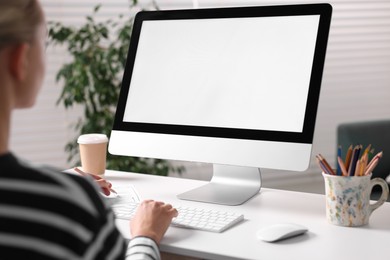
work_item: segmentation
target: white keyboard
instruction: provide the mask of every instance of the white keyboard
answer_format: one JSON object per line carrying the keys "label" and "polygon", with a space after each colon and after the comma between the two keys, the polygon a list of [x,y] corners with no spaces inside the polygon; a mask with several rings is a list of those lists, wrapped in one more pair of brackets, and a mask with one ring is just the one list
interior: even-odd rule
{"label": "white keyboard", "polygon": [[[222,232],[243,220],[244,216],[241,214],[214,210],[197,208],[191,207],[187,207],[175,206],[179,213],[178,217],[174,218],[171,225],[184,228],[196,229],[201,230],[215,232]],[[117,218],[124,219],[131,219],[135,213],[137,207],[140,203],[128,200],[124,203],[116,203],[111,206]]]}

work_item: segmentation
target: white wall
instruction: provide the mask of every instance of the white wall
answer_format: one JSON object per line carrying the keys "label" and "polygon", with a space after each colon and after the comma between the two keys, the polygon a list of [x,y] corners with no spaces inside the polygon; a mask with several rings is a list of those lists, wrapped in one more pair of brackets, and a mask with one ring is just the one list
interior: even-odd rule
{"label": "white wall", "polygon": [[[336,128],[339,123],[346,122],[390,118],[390,0],[334,0],[328,2],[332,3],[334,10],[328,48],[314,140],[313,155],[321,153],[333,164],[336,150]],[[47,49],[47,76],[36,106],[30,110],[15,111],[12,127],[11,149],[25,158],[38,162],[49,163],[64,168],[69,167],[64,150],[64,144],[74,136],[70,126],[80,114],[80,108],[66,111],[55,103],[60,94],[61,84],[56,83],[54,77],[59,67],[69,58],[61,47]],[[85,0],[81,1],[71,0],[41,0],[48,19],[76,25],[83,21],[86,14],[90,14],[94,6],[100,2],[104,4],[99,16],[103,20],[125,12],[129,3],[125,0]],[[278,172],[276,175],[264,170],[264,186],[303,190],[313,192],[322,192],[322,178],[314,161],[305,173],[294,173]],[[201,7],[205,7],[291,3],[299,3],[295,1],[233,0],[201,0],[195,1],[187,0],[156,0],[161,9],[182,8],[191,8],[196,1]],[[211,177],[211,165],[185,163],[188,167],[185,177],[207,179]],[[303,2],[324,2],[322,1],[299,1]],[[149,1],[144,0],[140,2],[147,4]]]}

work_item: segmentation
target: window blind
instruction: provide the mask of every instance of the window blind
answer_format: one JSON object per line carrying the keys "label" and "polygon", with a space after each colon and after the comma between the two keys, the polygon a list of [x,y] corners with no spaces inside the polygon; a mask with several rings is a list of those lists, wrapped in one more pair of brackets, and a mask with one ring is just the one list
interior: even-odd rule
{"label": "window blind", "polygon": [[[336,128],[339,123],[390,118],[390,0],[332,0],[333,14],[325,65],[312,154],[323,154],[335,166],[336,138]],[[11,149],[29,160],[48,163],[65,168],[69,167],[64,150],[65,145],[75,134],[69,127],[80,115],[80,108],[65,111],[61,106],[55,105],[61,90],[61,82],[56,83],[54,77],[61,65],[69,59],[64,48],[57,47],[47,49],[47,72],[44,85],[34,109],[15,111],[12,127]],[[124,0],[107,0],[103,1],[91,0],[78,1],[74,0],[41,0],[48,21],[59,21],[76,26],[84,22],[86,15],[91,13],[95,5],[102,3],[98,18],[103,20],[117,17],[120,13],[124,14],[129,2]],[[225,0],[161,0],[156,2],[160,9],[189,8],[196,6],[200,8],[212,7],[285,4],[324,2],[315,0],[305,1]],[[313,156],[309,169],[303,173],[294,173],[266,174],[271,170],[265,170],[264,179],[269,182],[273,182],[297,180],[305,182],[318,181],[321,177]],[[211,171],[210,165],[187,164],[187,176],[197,178],[208,178]],[[151,1],[142,0],[141,4],[147,7]]]}

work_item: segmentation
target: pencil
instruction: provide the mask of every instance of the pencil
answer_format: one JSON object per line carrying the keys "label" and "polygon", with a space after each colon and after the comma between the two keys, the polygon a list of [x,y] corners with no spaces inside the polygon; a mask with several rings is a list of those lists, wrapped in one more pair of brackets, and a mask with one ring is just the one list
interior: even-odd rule
{"label": "pencil", "polygon": [[328,172],[325,166],[321,163],[319,158],[317,157],[319,156],[316,156],[316,160],[318,165],[322,170],[323,172],[327,173]]}
{"label": "pencil", "polygon": [[330,174],[326,168],[317,156],[316,160],[317,158],[317,163],[324,173],[329,174]]}
{"label": "pencil", "polygon": [[345,162],[345,167],[348,172],[350,164],[352,155],[353,148],[352,150],[353,145],[351,144],[348,149],[347,152]]}
{"label": "pencil", "polygon": [[340,156],[338,158],[338,165],[339,165],[343,176],[347,176],[348,174],[344,164]]}
{"label": "pencil", "polygon": [[356,163],[356,168],[355,169],[354,176],[359,176],[360,172],[361,164],[361,160],[358,160]]}
{"label": "pencil", "polygon": [[[338,162],[337,167],[337,175],[340,176],[342,175],[341,168],[340,169],[340,165]],[[339,145],[337,151],[338,158],[341,158],[341,145]]]}
{"label": "pencil", "polygon": [[368,174],[372,173],[373,169],[375,168],[379,161],[379,157],[374,157],[376,158],[373,158],[366,170],[364,174],[366,175],[370,175]]}
{"label": "pencil", "polygon": [[364,154],[361,159],[361,163],[359,173],[358,175],[361,176],[363,176],[367,165],[367,154]]}
{"label": "pencil", "polygon": [[361,165],[359,173],[359,176],[363,176],[365,173],[366,168],[368,163],[368,158],[370,151],[372,154],[373,150],[373,148],[371,151],[371,144],[369,144],[364,151],[363,155],[361,157]]}
{"label": "pencil", "polygon": [[364,151],[363,155],[361,156],[363,156],[369,153],[371,148],[371,144],[369,144]]}
{"label": "pencil", "polygon": [[324,164],[322,162],[319,156],[317,155],[316,154],[316,159],[317,163],[324,173],[329,174],[331,174]]}
{"label": "pencil", "polygon": [[335,175],[334,171],[333,170],[322,155],[320,154],[318,154],[317,157],[327,170],[330,173],[328,174]]}
{"label": "pencil", "polygon": [[318,163],[323,171],[325,173],[329,175],[334,175],[334,172],[329,170],[322,161],[317,158]]}
{"label": "pencil", "polygon": [[361,147],[358,145],[357,144],[353,150],[352,154],[351,158],[352,157],[348,171],[348,175],[351,176],[353,176],[355,173],[356,166],[358,159]]}
{"label": "pencil", "polygon": [[371,167],[371,165],[376,161],[374,160],[379,160],[382,156],[383,155],[383,151],[382,151],[378,153],[371,159],[371,160],[366,167],[365,175],[367,173],[367,169]]}

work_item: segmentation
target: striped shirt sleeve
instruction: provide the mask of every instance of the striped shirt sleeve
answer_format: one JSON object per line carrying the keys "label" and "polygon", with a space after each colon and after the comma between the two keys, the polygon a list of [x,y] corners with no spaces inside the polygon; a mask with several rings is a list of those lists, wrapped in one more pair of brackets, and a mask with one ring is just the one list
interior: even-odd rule
{"label": "striped shirt sleeve", "polygon": [[161,256],[157,245],[154,240],[151,239],[147,237],[138,236],[140,237],[135,237],[129,242],[126,255],[126,260],[160,260]]}

